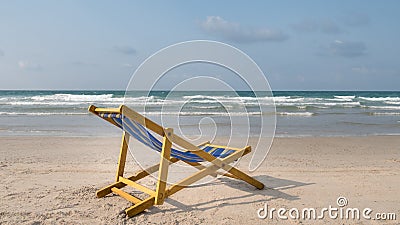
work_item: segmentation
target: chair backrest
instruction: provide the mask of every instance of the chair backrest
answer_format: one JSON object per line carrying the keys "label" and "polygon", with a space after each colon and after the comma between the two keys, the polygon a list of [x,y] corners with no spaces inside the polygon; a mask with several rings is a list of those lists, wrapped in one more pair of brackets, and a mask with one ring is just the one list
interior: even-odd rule
{"label": "chair backrest", "polygon": [[[98,116],[104,119],[110,119],[115,122],[115,126],[116,125],[123,130],[143,144],[156,151],[161,152],[162,148],[162,142],[155,137],[147,128],[131,119],[119,113],[99,113]],[[205,160],[193,153],[189,152],[184,152],[174,148],[171,148],[171,156],[185,161],[192,162],[201,162]],[[225,157],[233,152],[224,152],[225,149],[221,148],[214,148],[210,146],[206,146],[202,149],[206,152],[213,151],[213,155],[217,157]]]}

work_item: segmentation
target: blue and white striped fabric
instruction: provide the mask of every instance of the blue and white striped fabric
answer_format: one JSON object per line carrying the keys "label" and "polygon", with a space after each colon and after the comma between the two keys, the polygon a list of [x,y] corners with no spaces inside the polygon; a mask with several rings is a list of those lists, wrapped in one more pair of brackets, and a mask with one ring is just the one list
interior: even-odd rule
{"label": "blue and white striped fabric", "polygon": [[[147,128],[136,122],[129,119],[118,113],[99,113],[98,116],[105,119],[109,118],[113,120],[119,127],[127,132],[133,137],[145,145],[156,151],[161,152],[162,148],[162,142],[156,138],[151,134]],[[189,152],[183,152],[179,150],[172,148],[171,151],[171,156],[179,159],[184,161],[193,162],[201,162],[205,160],[193,153]],[[200,146],[204,151],[209,153],[215,157],[220,158],[224,158],[236,151],[224,148],[218,148],[210,146]]]}

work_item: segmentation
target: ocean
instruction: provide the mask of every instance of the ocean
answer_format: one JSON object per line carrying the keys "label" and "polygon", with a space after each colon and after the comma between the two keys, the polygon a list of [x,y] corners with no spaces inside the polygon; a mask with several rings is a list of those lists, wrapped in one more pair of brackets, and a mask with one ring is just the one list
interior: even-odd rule
{"label": "ocean", "polygon": [[[125,91],[25,91],[19,90],[17,91],[0,91],[0,136],[52,135],[59,136],[115,136],[120,135],[120,131],[89,114],[86,108],[91,104],[103,107],[117,107],[125,101],[132,108],[142,108],[146,102],[146,113],[149,117],[156,116],[164,109],[162,106],[168,106],[170,110],[164,110],[163,113],[182,117],[184,123],[179,126],[190,127],[189,132],[197,130],[199,120],[205,117],[222,119],[228,116],[228,108],[239,104],[245,107],[249,117],[260,117],[271,118],[276,115],[276,137],[328,136],[354,136],[377,135],[400,135],[400,92],[386,91],[277,91],[273,92],[276,109],[275,115],[270,113],[260,114],[258,104],[271,104],[271,98],[263,95],[254,96],[254,92],[242,91],[234,95],[230,93],[213,91],[207,92],[197,92],[185,91],[177,92],[171,97],[167,91],[152,91],[148,97],[147,92],[137,92],[129,94],[129,99],[124,99]],[[256,131],[251,135],[258,135]]]}

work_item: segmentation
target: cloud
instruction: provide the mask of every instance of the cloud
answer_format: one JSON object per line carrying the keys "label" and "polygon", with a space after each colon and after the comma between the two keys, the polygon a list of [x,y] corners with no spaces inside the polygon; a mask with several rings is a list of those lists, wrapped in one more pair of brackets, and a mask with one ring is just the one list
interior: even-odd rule
{"label": "cloud", "polygon": [[325,56],[328,55],[346,57],[350,58],[362,56],[366,54],[367,47],[366,46],[363,42],[357,41],[347,41],[335,40],[327,47],[321,47],[319,52],[316,54]]}
{"label": "cloud", "polygon": [[344,23],[349,26],[356,27],[366,26],[370,24],[370,18],[367,14],[363,13],[353,13],[345,16],[343,20],[344,20]]}
{"label": "cloud", "polygon": [[0,49],[0,56],[4,56],[5,55],[3,51]]}
{"label": "cloud", "polygon": [[227,21],[221,17],[217,16],[208,16],[207,19],[200,24],[202,29],[208,33],[224,38],[224,39],[240,43],[259,42],[264,42],[269,41],[274,42],[278,42],[286,40],[289,37],[281,31],[272,29],[264,28],[260,28],[256,29],[248,27],[242,27],[239,23],[235,23]]}
{"label": "cloud", "polygon": [[136,49],[132,48],[134,47],[128,46],[114,46],[114,50],[120,53],[128,55],[132,55],[136,54]]}
{"label": "cloud", "polygon": [[18,67],[23,70],[39,71],[43,69],[42,66],[36,63],[21,60],[21,61],[18,62]]}
{"label": "cloud", "polygon": [[331,20],[322,20],[320,21],[308,19],[309,20],[304,20],[298,23],[289,25],[291,28],[298,32],[306,33],[317,32],[328,34],[335,34],[342,33],[343,31],[336,23]]}
{"label": "cloud", "polygon": [[375,72],[377,72],[373,69],[369,68],[365,66],[361,66],[359,67],[352,67],[351,70],[353,72],[363,74],[367,74]]}
{"label": "cloud", "polygon": [[334,55],[337,55],[347,57],[354,57],[361,56],[366,54],[366,45],[362,42],[345,42],[338,40],[337,40],[330,44],[330,49]]}

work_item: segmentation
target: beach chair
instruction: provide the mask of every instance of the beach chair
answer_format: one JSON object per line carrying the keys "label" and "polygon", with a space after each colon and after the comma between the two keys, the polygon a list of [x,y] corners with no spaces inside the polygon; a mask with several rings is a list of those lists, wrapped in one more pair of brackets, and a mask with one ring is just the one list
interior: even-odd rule
{"label": "beach chair", "polygon": [[[122,105],[118,108],[98,108],[92,105],[87,109],[92,113],[107,121],[123,130],[122,141],[120,150],[115,182],[103,188],[96,192],[97,197],[100,198],[112,193],[118,194],[135,205],[125,210],[127,216],[132,217],[155,205],[161,205],[167,197],[183,189],[189,185],[205,177],[210,175],[215,177],[218,174],[245,181],[259,189],[263,189],[265,185],[229,164],[252,151],[250,145],[243,148],[235,148],[224,146],[213,145],[207,142],[197,146],[174,134],[172,128],[165,128],[161,126],[126,106]],[[133,176],[125,177],[124,172],[129,139],[131,136],[151,149],[161,152],[160,163],[143,170],[139,171]],[[198,169],[194,174],[177,182],[167,187],[167,181],[169,165],[177,162],[181,161]],[[154,190],[137,183],[137,181],[158,171],[158,179]],[[122,190],[127,185],[149,195],[146,199],[140,199]],[[225,170],[227,173],[219,173],[220,169]],[[162,141],[156,138],[155,135],[162,137]],[[174,148],[174,146],[180,146],[183,150]],[[208,166],[201,164],[203,162],[209,162]]]}

